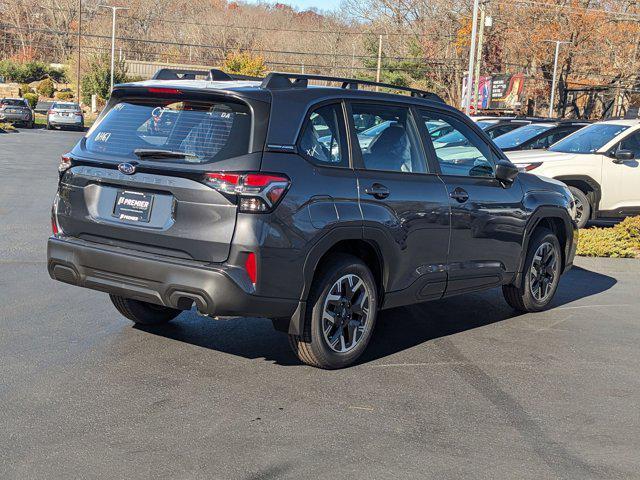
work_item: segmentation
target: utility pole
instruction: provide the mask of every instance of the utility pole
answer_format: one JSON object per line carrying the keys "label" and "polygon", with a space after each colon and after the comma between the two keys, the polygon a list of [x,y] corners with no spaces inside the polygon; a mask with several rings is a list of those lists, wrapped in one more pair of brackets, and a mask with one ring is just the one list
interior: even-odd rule
{"label": "utility pole", "polygon": [[129,8],[123,7],[104,5],[100,5],[100,7],[105,8],[110,8],[112,11],[112,29],[111,52],[111,58],[110,81],[110,92],[114,91],[113,90],[114,82],[114,72],[115,50],[115,43],[116,21],[116,12],[119,10],[126,10]]}
{"label": "utility pole", "polygon": [[76,99],[79,105],[80,103],[80,94],[81,72],[81,41],[82,19],[82,0],[78,0],[78,23],[77,46],[77,70],[76,72],[77,76],[76,95]]}
{"label": "utility pole", "polygon": [[355,57],[356,47],[355,42],[355,40],[352,44],[352,50],[351,69],[351,75],[350,75],[353,79],[354,75],[355,61]]}
{"label": "utility pole", "polygon": [[[376,82],[380,82],[381,71],[382,49],[382,35],[379,35],[378,55],[377,60],[377,65]],[[376,87],[376,91],[379,91],[379,87],[377,85]]]}
{"label": "utility pole", "polygon": [[474,0],[473,7],[472,27],[470,48],[469,51],[469,60],[466,90],[464,97],[464,105],[466,114],[469,116],[470,112],[473,84],[473,78],[475,58],[476,41],[478,22],[479,0]]}
{"label": "utility pole", "polygon": [[560,44],[567,44],[572,43],[567,41],[552,41],[548,40],[543,42],[548,43],[555,43],[555,48],[554,65],[552,82],[551,91],[550,103],[549,108],[549,117],[553,117],[555,99],[555,95],[557,76],[557,67],[559,54]]}
{"label": "utility pole", "polygon": [[476,55],[476,60],[473,89],[473,103],[474,111],[477,111],[480,71],[482,59],[482,52],[484,36],[486,7],[486,0],[480,5],[480,20],[479,24],[480,28],[478,36],[478,43]]}

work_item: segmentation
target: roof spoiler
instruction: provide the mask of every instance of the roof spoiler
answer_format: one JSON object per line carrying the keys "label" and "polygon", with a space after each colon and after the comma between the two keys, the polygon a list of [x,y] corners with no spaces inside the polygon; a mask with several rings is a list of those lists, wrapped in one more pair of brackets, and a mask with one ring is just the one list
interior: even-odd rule
{"label": "roof spoiler", "polygon": [[318,75],[275,72],[271,72],[262,81],[262,88],[271,90],[301,88],[308,88],[308,80],[314,80],[341,83],[341,88],[348,89],[357,89],[362,85],[380,87],[395,90],[409,92],[412,97],[416,97],[444,103],[443,99],[435,93],[417,89],[378,82],[366,80]]}

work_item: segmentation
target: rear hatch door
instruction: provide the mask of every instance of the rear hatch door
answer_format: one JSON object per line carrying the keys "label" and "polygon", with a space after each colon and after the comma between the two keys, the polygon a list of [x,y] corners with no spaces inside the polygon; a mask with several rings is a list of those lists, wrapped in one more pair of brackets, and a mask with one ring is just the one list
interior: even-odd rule
{"label": "rear hatch door", "polygon": [[218,93],[206,95],[168,89],[166,93],[150,92],[144,94],[137,92],[114,100],[106,112],[71,153],[73,166],[62,177],[57,209],[59,224],[65,234],[100,243],[105,243],[137,250],[182,258],[221,263],[227,259],[235,228],[237,212],[236,200],[205,185],[204,176],[206,172],[227,171],[259,171],[264,137],[254,127],[254,115],[268,114],[268,105],[250,104]]}

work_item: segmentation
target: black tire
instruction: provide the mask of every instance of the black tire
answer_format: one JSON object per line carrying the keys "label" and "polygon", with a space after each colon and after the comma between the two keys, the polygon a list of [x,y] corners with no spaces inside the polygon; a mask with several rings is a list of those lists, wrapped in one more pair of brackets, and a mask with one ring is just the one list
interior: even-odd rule
{"label": "black tire", "polygon": [[162,306],[110,294],[110,299],[118,311],[125,317],[137,324],[148,325],[157,325],[166,323],[170,321],[180,314],[181,310],[174,309]]}
{"label": "black tire", "polygon": [[589,199],[587,195],[582,191],[576,187],[572,186],[568,186],[569,189],[574,197],[576,203],[576,207],[577,215],[576,221],[578,228],[584,228],[589,220],[591,216],[592,207]]}
{"label": "black tire", "polygon": [[[520,312],[537,312],[545,309],[552,300],[557,289],[562,269],[562,255],[559,242],[555,234],[547,228],[538,228],[534,233],[529,243],[526,260],[523,269],[520,285],[506,285],[502,287],[504,298],[511,307]],[[557,266],[553,281],[548,294],[542,300],[535,297],[532,291],[531,269],[534,261],[534,257],[539,248],[546,243],[551,244],[554,250]]]}
{"label": "black tire", "polygon": [[[366,264],[356,257],[344,254],[338,254],[329,258],[321,267],[312,284],[307,303],[302,335],[289,335],[289,340],[291,347],[300,360],[306,364],[323,369],[335,369],[347,367],[355,362],[365,350],[369,342],[375,326],[378,304],[377,300],[378,296],[376,284],[373,276]],[[361,335],[352,348],[348,351],[340,352],[335,351],[330,347],[323,331],[323,313],[327,297],[336,283],[347,275],[356,275],[363,283],[363,294],[368,295],[368,312],[364,329]]]}

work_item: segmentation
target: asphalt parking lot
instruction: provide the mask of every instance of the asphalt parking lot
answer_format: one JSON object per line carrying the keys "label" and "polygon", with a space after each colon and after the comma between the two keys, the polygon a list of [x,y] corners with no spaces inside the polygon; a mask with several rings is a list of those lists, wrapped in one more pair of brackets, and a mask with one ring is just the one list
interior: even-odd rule
{"label": "asphalt parking lot", "polygon": [[135,328],[112,307],[106,295],[51,281],[46,271],[46,242],[50,228],[50,204],[56,188],[58,158],[81,137],[77,132],[26,130],[0,137],[0,479],[157,478],[161,479],[382,478],[493,479],[640,479],[640,297],[640,260],[577,259],[577,267],[564,277],[552,309],[538,314],[514,315],[497,290],[383,312],[370,349],[357,366],[341,371],[322,371],[301,365],[290,351],[287,340],[264,319],[244,318],[214,321],[186,311],[172,323],[157,330]]}

